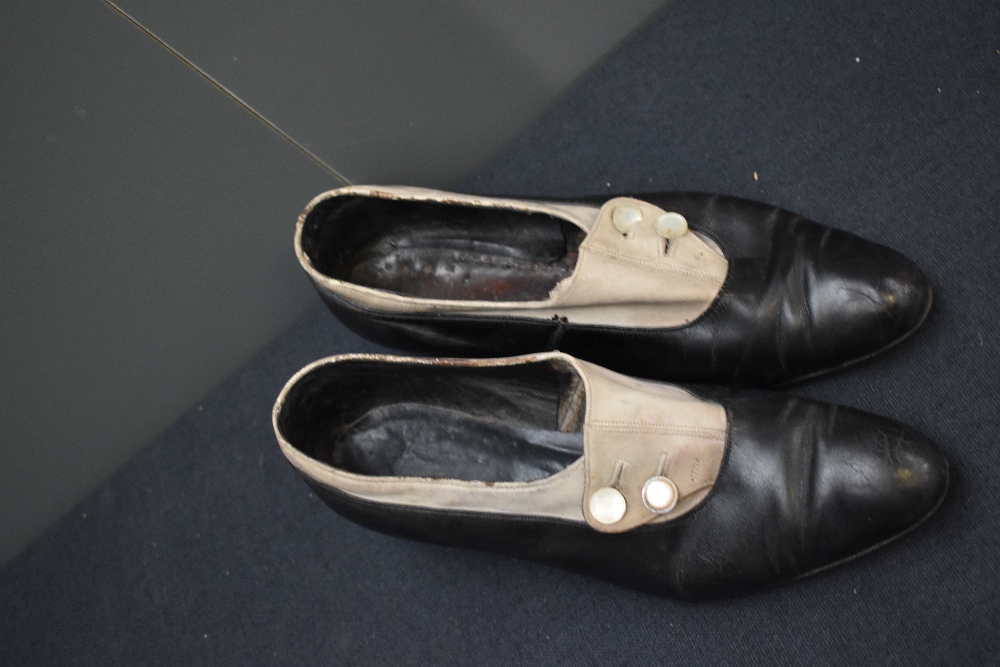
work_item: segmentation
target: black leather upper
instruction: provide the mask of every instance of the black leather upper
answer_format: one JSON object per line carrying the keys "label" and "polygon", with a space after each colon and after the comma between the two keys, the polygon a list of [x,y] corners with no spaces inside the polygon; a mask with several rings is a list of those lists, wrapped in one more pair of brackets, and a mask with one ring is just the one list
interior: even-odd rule
{"label": "black leather upper", "polygon": [[697,389],[705,397],[725,405],[729,423],[727,450],[720,474],[709,496],[692,511],[670,522],[642,527],[622,534],[601,534],[585,524],[523,516],[442,510],[383,504],[359,499],[308,480],[320,497],[345,517],[378,531],[448,545],[495,551],[565,567],[646,592],[689,600],[704,600],[752,592],[816,572],[870,550],[916,526],[938,506],[948,485],[948,464],[933,443],[911,428],[864,412],[784,395],[737,389]]}
{"label": "black leather upper", "polygon": [[[846,232],[818,224],[782,209],[734,197],[693,193],[634,194],[658,207],[685,215],[691,228],[716,241],[729,261],[729,272],[721,292],[706,313],[689,324],[674,328],[647,329],[577,324],[560,320],[543,321],[519,318],[430,313],[392,313],[359,306],[319,286],[320,294],[335,313],[352,329],[375,340],[404,348],[428,348],[458,356],[494,356],[519,354],[555,348],[620,372],[642,377],[688,382],[723,382],[777,387],[875,354],[907,336],[924,320],[931,303],[931,286],[917,266],[899,253]],[[579,199],[597,205],[609,197]]]}

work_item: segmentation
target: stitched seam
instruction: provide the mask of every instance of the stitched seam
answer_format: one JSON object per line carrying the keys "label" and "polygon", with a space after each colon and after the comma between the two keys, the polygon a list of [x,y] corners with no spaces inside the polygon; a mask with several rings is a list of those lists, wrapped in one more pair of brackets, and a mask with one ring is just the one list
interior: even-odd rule
{"label": "stitched seam", "polygon": [[626,422],[603,420],[595,420],[587,424],[588,427],[605,432],[626,433],[645,433],[687,435],[711,439],[720,439],[725,437],[725,430],[706,427],[678,425],[648,425]]}
{"label": "stitched seam", "polygon": [[554,319],[556,323],[556,326],[549,338],[546,345],[546,351],[552,351],[556,349],[561,341],[564,333],[564,321],[557,316]]}
{"label": "stitched seam", "polygon": [[671,452],[667,451],[661,451],[657,468],[657,475],[660,476],[664,475],[668,465],[671,461]]}
{"label": "stitched seam", "polygon": [[713,481],[706,482],[690,490],[683,496],[679,497],[679,499],[685,499],[706,489],[712,488],[717,480],[711,480]]}
{"label": "stitched seam", "polygon": [[590,251],[615,259],[656,269],[669,271],[681,274],[708,282],[721,286],[724,281],[710,274],[682,268],[667,264],[633,257],[599,247],[590,247]]}
{"label": "stitched seam", "polygon": [[608,481],[607,486],[615,488],[619,488],[622,486],[624,477],[629,464],[627,460],[620,457],[616,457],[612,478]]}

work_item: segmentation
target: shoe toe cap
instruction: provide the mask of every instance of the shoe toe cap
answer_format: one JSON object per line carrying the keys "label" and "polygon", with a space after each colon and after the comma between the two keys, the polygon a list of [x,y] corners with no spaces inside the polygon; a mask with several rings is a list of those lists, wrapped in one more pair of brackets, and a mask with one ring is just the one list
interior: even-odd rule
{"label": "shoe toe cap", "polygon": [[937,508],[947,491],[949,474],[947,461],[935,444],[917,430],[883,418],[858,413],[851,420],[851,435],[829,449],[819,472],[816,489],[821,509],[817,544],[824,553],[819,557],[826,562],[844,559],[886,542],[916,527]]}
{"label": "shoe toe cap", "polygon": [[929,280],[915,263],[891,249],[853,237],[837,251],[817,262],[810,278],[809,310],[813,315],[813,330],[820,348],[827,351],[837,365],[873,354],[903,339],[920,326],[929,311],[932,300],[932,290]]}

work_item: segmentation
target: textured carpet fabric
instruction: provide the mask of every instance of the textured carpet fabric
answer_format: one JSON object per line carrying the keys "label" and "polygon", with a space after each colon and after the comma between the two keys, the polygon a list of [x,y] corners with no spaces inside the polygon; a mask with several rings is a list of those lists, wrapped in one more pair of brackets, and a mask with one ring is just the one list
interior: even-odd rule
{"label": "textured carpet fabric", "polygon": [[926,526],[883,550],[821,576],[754,597],[694,606],[672,603],[532,563],[392,539],[356,527],[322,506],[282,458],[270,429],[269,410],[283,382],[304,363],[335,352],[376,350],[317,308],[175,426],[0,574],[0,665],[81,664],[406,664],[967,665],[1000,661],[998,568],[1000,545],[1000,412],[996,387],[1000,346],[1000,5],[987,2],[740,2],[677,0],[479,172],[468,186],[479,193],[544,195],[678,189],[722,192],[766,201],[895,247],[922,265],[936,286],[936,306],[924,329],[906,344],[870,363],[794,391],[876,412],[917,426],[937,441],[953,462],[954,482],[948,502]]}

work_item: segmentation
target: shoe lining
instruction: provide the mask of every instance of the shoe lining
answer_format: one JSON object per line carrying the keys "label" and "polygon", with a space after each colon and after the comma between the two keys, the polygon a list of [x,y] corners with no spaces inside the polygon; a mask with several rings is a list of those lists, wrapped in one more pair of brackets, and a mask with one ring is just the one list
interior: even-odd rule
{"label": "shoe lining", "polygon": [[302,378],[287,396],[279,417],[279,429],[291,444],[313,458],[345,471],[372,476],[426,477],[491,482],[524,482],[544,478],[565,469],[583,455],[582,413],[583,388],[573,369],[558,369],[548,362],[496,367],[437,366],[352,360],[323,366]]}
{"label": "shoe lining", "polygon": [[352,195],[334,197],[319,204],[308,216],[302,233],[302,247],[315,269],[335,279],[408,296],[452,300],[523,301],[545,300],[554,286],[572,274],[585,232],[571,223],[548,214],[435,202],[396,200]]}

